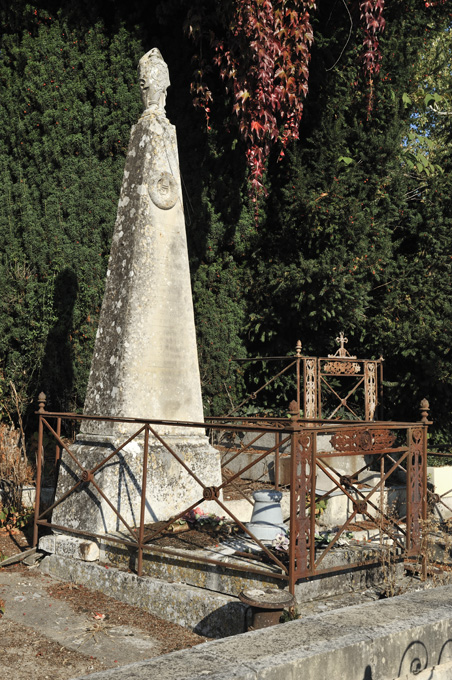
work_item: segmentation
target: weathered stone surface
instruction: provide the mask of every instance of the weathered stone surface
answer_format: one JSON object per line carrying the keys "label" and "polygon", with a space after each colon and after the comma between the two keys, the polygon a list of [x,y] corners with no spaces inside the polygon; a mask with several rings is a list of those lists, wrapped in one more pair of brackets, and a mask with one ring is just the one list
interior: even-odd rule
{"label": "weathered stone surface", "polygon": [[64,557],[68,557],[89,562],[99,561],[100,551],[99,545],[95,541],[64,535],[47,535],[40,538],[39,543],[39,550],[47,553],[56,554]]}
{"label": "weathered stone surface", "polygon": [[247,607],[236,598],[198,588],[191,587],[179,582],[168,583],[164,581],[142,577],[127,572],[57,555],[47,555],[41,563],[40,569],[45,573],[101,591],[118,600],[144,609],[166,620],[173,621],[193,630],[198,634],[210,637],[218,637],[240,633],[245,630],[245,614]]}
{"label": "weathered stone surface", "polygon": [[[176,135],[175,129],[166,118],[164,109],[166,92],[169,83],[168,70],[158,50],[153,49],[140,60],[139,77],[145,111],[132,129],[112,243],[105,290],[84,409],[84,414],[151,420],[203,422],[203,412]],[[146,521],[167,519],[202,498],[202,487],[183,467],[177,457],[207,486],[221,485],[219,454],[208,444],[204,429],[166,423],[152,426],[149,443],[148,484],[146,498]],[[142,433],[94,474],[93,480],[81,483],[53,513],[52,521],[62,526],[102,533],[124,529],[124,524],[111,508],[112,504],[131,527],[139,524],[143,468],[144,437]],[[57,499],[78,483],[84,471],[90,471],[141,428],[141,423],[89,420],[82,421],[81,431],[72,450],[79,464],[63,451]],[[95,484],[100,487],[111,504],[96,491]]]}
{"label": "weathered stone surface", "polygon": [[[132,129],[107,274],[106,287],[85,403],[85,413],[140,418],[191,421],[203,421],[203,414],[192,299],[175,129],[162,114],[152,112],[143,116]],[[99,434],[132,433],[137,426],[86,421],[82,428],[82,434]],[[191,436],[203,436],[203,431],[190,429]],[[167,426],[158,428],[160,432],[175,433]]]}
{"label": "weathered stone surface", "polygon": [[[158,442],[152,441],[149,447],[145,509],[145,523],[167,519],[196,503],[202,503],[203,489],[168,450]],[[94,480],[131,529],[140,524],[141,493],[143,469],[143,440],[134,440],[94,474]],[[126,529],[125,525],[112,508],[91,483],[83,481],[53,512],[52,523],[70,528],[98,533],[108,533]],[[220,473],[218,461],[205,437],[170,437],[172,449],[204,485],[209,486],[220,484]],[[117,439],[111,444],[98,444],[94,446],[80,442],[73,445],[72,450],[84,469],[91,469],[113,452],[123,440]],[[57,498],[73,487],[80,477],[81,470],[68,454],[64,451],[60,468]],[[219,512],[215,502],[204,502],[202,506],[206,511]]]}
{"label": "weathered stone surface", "polygon": [[[221,543],[218,547],[194,550],[184,550],[180,548],[165,548],[165,554],[154,551],[145,551],[143,555],[143,574],[167,582],[181,582],[200,588],[233,596],[237,596],[245,588],[266,586],[271,587],[288,588],[287,581],[277,577],[282,572],[275,566],[257,563],[251,565],[262,570],[262,575],[250,571],[250,562],[246,558],[221,552],[222,547]],[[389,568],[381,566],[381,549],[364,546],[355,546],[332,550],[322,561],[322,568],[337,568],[341,572],[327,577],[310,578],[298,581],[295,587],[295,595],[299,603],[305,603],[320,598],[360,591],[387,582],[389,577],[394,578],[403,574],[403,563],[396,563],[393,567],[393,573],[389,574]],[[137,566],[136,550],[131,550],[112,541],[106,536],[100,543],[100,560],[105,563],[124,568],[136,570]],[[371,566],[367,565],[359,568],[346,568],[349,564],[373,562]],[[214,565],[199,562],[200,558],[217,560],[221,563]],[[120,538],[127,538],[126,534],[122,533]]]}
{"label": "weathered stone surface", "polygon": [[219,640],[136,664],[87,676],[92,680],[139,680],[154,677],[160,680],[199,680],[206,677],[215,680],[330,680],[393,680],[397,679],[447,680],[451,677],[452,599],[452,585],[432,590],[404,595],[387,600],[342,609],[327,613],[308,616],[300,620]]}

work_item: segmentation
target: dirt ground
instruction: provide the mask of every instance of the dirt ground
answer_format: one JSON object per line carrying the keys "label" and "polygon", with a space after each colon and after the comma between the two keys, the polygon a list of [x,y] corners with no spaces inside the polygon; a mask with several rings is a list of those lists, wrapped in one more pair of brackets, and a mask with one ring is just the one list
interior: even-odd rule
{"label": "dirt ground", "polygon": [[101,593],[91,591],[85,587],[59,581],[41,573],[36,566],[28,567],[21,563],[1,568],[1,560],[30,548],[29,537],[21,532],[13,535],[0,531],[0,655],[3,674],[18,680],[40,680],[44,679],[65,680],[104,669],[142,660],[199,644],[207,640],[180,626],[160,619],[142,610],[122,603]]}

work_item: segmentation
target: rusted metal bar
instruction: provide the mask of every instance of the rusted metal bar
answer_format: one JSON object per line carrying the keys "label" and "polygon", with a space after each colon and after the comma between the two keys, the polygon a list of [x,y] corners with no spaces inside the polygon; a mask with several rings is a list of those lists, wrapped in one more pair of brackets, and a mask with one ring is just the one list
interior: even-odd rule
{"label": "rusted metal bar", "polygon": [[[57,441],[55,451],[55,467],[56,467],[60,459],[61,455],[61,448]],[[61,436],[61,418],[57,418],[57,424],[56,433],[59,439]]]}
{"label": "rusted metal bar", "polygon": [[[422,533],[424,534],[426,530],[426,524],[428,508],[427,493],[427,429],[428,401],[426,405],[421,401],[421,406],[427,409],[425,420],[423,420],[424,424],[422,435],[422,511]],[[425,582],[427,576],[427,550],[422,550],[422,577]]]}
{"label": "rusted metal bar", "polygon": [[70,495],[84,482],[80,478],[77,482],[56,501],[49,507],[45,509],[39,517],[41,519],[51,512],[55,508],[63,502]]}
{"label": "rusted metal bar", "polygon": [[411,550],[412,539],[411,535],[412,531],[412,494],[411,490],[412,470],[412,430],[410,427],[407,431],[407,446],[408,450],[407,463],[406,496],[407,513],[406,522],[406,546],[407,554],[409,554]]}
{"label": "rusted metal bar", "polygon": [[236,407],[230,412],[232,414],[252,399],[254,399],[257,395],[259,393],[279,377],[288,371],[296,362],[296,360],[284,368],[278,373],[269,380],[263,385],[250,395],[244,400]]}
{"label": "rusted metal bar", "polygon": [[141,434],[146,427],[145,425],[127,439],[127,441],[125,442],[105,458],[96,465],[91,471],[92,474],[95,474],[99,469],[105,465],[126,446],[137,437]]}
{"label": "rusted metal bar", "polygon": [[316,466],[317,462],[316,458],[317,438],[314,434],[312,437],[312,445],[310,467],[311,465],[310,504],[310,530],[309,553],[309,570],[313,575],[315,571],[315,522],[316,500],[315,487],[316,489]]}
{"label": "rusted metal bar", "polygon": [[42,413],[44,412],[45,400],[45,396],[42,392],[39,396],[39,408],[38,439],[38,447],[36,459],[37,466],[35,499],[34,518],[33,543],[33,547],[36,547],[38,542],[38,526],[37,522],[39,515],[41,490],[42,458],[43,436],[43,418]]}
{"label": "rusted metal bar", "polygon": [[243,453],[250,450],[250,447],[262,438],[267,433],[260,433],[250,442],[244,446],[231,457],[226,462],[222,463],[221,468],[226,467],[236,458]]}
{"label": "rusted metal bar", "polygon": [[[354,503],[355,499],[353,497],[350,493],[348,493],[347,489],[342,485],[332,476],[327,468],[323,465],[319,459],[317,461],[317,465],[330,479],[336,486],[339,489]],[[335,474],[339,476],[337,472],[334,470]]]}
{"label": "rusted metal bar", "polygon": [[[323,465],[318,460],[317,464],[345,495],[355,504],[355,499],[348,492],[343,485],[337,482]],[[367,504],[367,502],[378,512],[380,512],[378,507],[368,500],[379,485],[376,486],[367,497],[357,488],[353,487],[353,489]],[[395,525],[401,533],[405,533],[398,523],[387,516],[383,513],[384,519],[391,524]],[[401,548],[404,548],[390,532],[382,526],[381,529],[390,536],[392,540],[396,541]],[[373,520],[373,517],[366,511],[359,514],[365,514]]]}
{"label": "rusted metal bar", "polygon": [[140,510],[140,523],[138,535],[138,568],[137,570],[138,576],[142,576],[143,550],[144,529],[145,517],[146,491],[147,479],[148,454],[149,436],[148,427],[146,424],[145,429],[144,439],[143,462]]}
{"label": "rusted metal bar", "polygon": [[[402,453],[407,451],[406,447],[395,447],[397,448],[381,449],[376,450],[356,449],[352,451],[335,452],[337,451],[322,453],[322,459],[331,458],[349,457],[366,455],[367,456],[374,456],[387,455],[390,453]],[[353,474],[356,476],[357,472]]]}
{"label": "rusted metal bar", "polygon": [[443,457],[451,458],[452,457],[452,453],[436,452],[428,452],[427,450],[427,454],[428,456]]}
{"label": "rusted metal bar", "polygon": [[[232,420],[243,422],[245,420],[250,422],[265,420],[261,417],[253,418],[236,417],[208,418],[204,422],[192,421],[182,421],[119,417],[90,415],[86,414],[51,412],[44,411],[47,418],[59,418],[78,421],[87,420],[136,424],[163,425],[206,429],[207,428],[223,430],[224,426],[219,423],[217,425],[214,421],[221,420],[222,422]],[[319,425],[330,426],[330,430],[335,430],[339,427],[350,428],[350,422],[336,420],[333,425],[331,419],[311,418],[308,420],[315,425]],[[228,425],[228,430],[235,431],[242,431],[245,429],[255,432],[267,432],[272,428],[261,426],[251,425],[245,428],[238,425]],[[352,423],[354,428],[369,428],[369,426],[375,426],[375,421],[357,421]],[[391,421],[390,425],[391,429],[405,428],[411,424],[404,421]],[[286,418],[264,418],[273,423],[281,423],[286,422]],[[290,430],[286,426],[282,426],[281,431],[290,434]]]}
{"label": "rusted metal bar", "polygon": [[232,360],[238,363],[250,363],[257,362],[280,361],[292,361],[293,363],[294,356],[288,355],[284,356],[258,357],[246,358],[233,357]]}
{"label": "rusted metal bar", "polygon": [[300,382],[301,382],[300,367],[301,358],[297,356],[296,363],[296,397],[298,414],[300,414],[301,405]]}
{"label": "rusted metal bar", "polygon": [[348,399],[355,393],[358,388],[364,381],[365,377],[363,376],[355,386],[348,393],[344,398],[340,397],[337,393],[325,379],[322,374],[321,379],[325,384],[328,388],[336,397],[340,403],[334,410],[329,417],[332,418],[336,412],[340,409],[341,406],[346,406],[352,414],[353,413],[357,418],[357,414],[353,410],[348,404]]}
{"label": "rusted metal bar", "polygon": [[[136,418],[130,418],[106,416],[100,416],[71,413],[47,412],[43,412],[47,418],[60,418],[77,421],[91,420],[114,423],[136,424],[163,425],[178,427],[186,427],[202,429],[213,429],[224,430],[224,426],[206,421],[201,422],[197,421],[186,421],[164,420]],[[266,432],[271,428],[262,426],[252,425],[245,429],[255,432]],[[244,428],[243,426],[235,425],[228,426],[228,430],[241,432]],[[262,421],[263,417],[254,419],[257,421]],[[280,422],[286,419],[273,419]],[[235,420],[243,421],[243,417]],[[38,415],[39,412],[34,412]],[[230,421],[230,418],[225,419]]]}
{"label": "rusted metal bar", "polygon": [[41,415],[43,423],[52,434],[57,441],[65,450],[76,464],[83,471],[84,469],[80,463],[70,450],[64,443],[61,438],[50,425],[46,419]]}
{"label": "rusted metal bar", "polygon": [[233,489],[235,489],[237,493],[243,497],[243,499],[247,501],[250,505],[254,506],[254,504],[252,500],[247,496],[239,486],[239,485],[234,482],[228,482],[228,486],[229,484],[231,485]]}
{"label": "rusted metal bar", "polygon": [[[366,497],[360,489],[354,487],[355,492],[362,498],[365,503],[371,505],[371,507],[380,512],[380,509],[373,502],[369,500],[370,498],[380,486],[381,480],[370,492]],[[385,513],[383,512],[379,514],[390,524],[396,527],[401,533],[405,535],[405,532],[400,523],[390,517]],[[393,471],[393,468],[383,477],[383,484]],[[382,528],[394,541],[398,542],[396,538],[389,533],[388,529]],[[366,512],[367,515],[373,519],[371,515]],[[402,549],[403,547],[399,542],[398,544]]]}
{"label": "rusted metal bar", "polygon": [[[385,461],[385,457],[381,455],[380,462],[380,512],[382,516],[384,512],[384,495],[382,486],[384,483],[384,475]],[[381,531],[380,533],[380,543],[382,546],[383,540],[383,536]]]}
{"label": "rusted metal bar", "polygon": [[[406,537],[406,532],[399,523],[383,513],[378,528],[385,533],[403,550],[404,548],[403,544],[398,540],[397,536],[393,533],[391,528],[388,524],[394,527],[402,534]],[[364,503],[368,504],[378,512],[380,512],[379,508],[371,501],[367,501],[362,493],[358,490],[356,490],[358,495],[360,495]],[[370,520],[375,522],[375,518],[367,510],[359,510],[360,514],[367,516]],[[386,526],[383,521],[384,519],[386,523]]]}
{"label": "rusted metal bar", "polygon": [[274,470],[274,478],[275,490],[279,490],[280,480],[280,443],[281,437],[280,432],[275,432],[275,445]]}
{"label": "rusted metal bar", "polygon": [[[222,483],[218,488],[218,490],[221,490],[238,477],[244,472],[252,467],[257,464],[266,457],[275,451],[276,445],[267,451],[260,455],[257,459],[246,466],[240,470],[225,482]],[[285,444],[289,438],[283,440],[282,444]]]}
{"label": "rusted metal bar", "polygon": [[[216,428],[224,429],[223,425],[230,423],[241,423],[245,425],[249,423],[253,424],[258,423],[263,421],[271,426],[276,428],[281,426],[283,420],[287,420],[279,416],[235,416],[230,415],[226,416],[205,416],[205,424],[208,424],[208,428],[216,424]],[[272,429],[271,427],[267,429]]]}
{"label": "rusted metal bar", "polygon": [[378,360],[379,368],[379,377],[378,386],[379,396],[378,400],[379,418],[382,421],[384,418],[384,400],[383,369],[383,361],[382,357]]}
{"label": "rusted metal bar", "polygon": [[135,532],[130,527],[126,521],[104,493],[103,492],[98,485],[94,480],[95,479],[90,479],[90,483],[95,487],[98,492],[105,501],[128,530],[131,535],[135,537]]}
{"label": "rusted metal bar", "polygon": [[203,490],[207,488],[203,483],[198,477],[186,464],[173,450],[157,432],[149,425],[149,430],[153,435],[167,450],[181,465],[196,482],[200,485]]}
{"label": "rusted metal bar", "polygon": [[315,573],[319,573],[318,570],[318,566],[340,538],[340,537],[352,522],[358,512],[358,509],[355,505],[354,508],[355,508],[350,516],[343,525],[339,529],[336,534],[332,540],[321,554],[315,563],[314,566]]}
{"label": "rusted metal bar", "polygon": [[291,437],[291,453],[290,476],[290,532],[289,555],[289,590],[292,595],[295,595],[296,572],[296,556],[295,552],[296,540],[298,537],[297,514],[296,494],[297,474],[297,459],[296,452],[298,433],[295,429],[293,422],[292,425],[293,429]]}
{"label": "rusted metal bar", "polygon": [[[396,464],[392,466],[388,472],[381,477],[380,481],[371,491],[365,499],[366,501],[381,487],[392,474],[398,466],[397,462]],[[407,456],[409,452],[405,452],[405,454],[399,459],[401,463]],[[356,489],[357,492],[360,493],[359,489]],[[380,513],[384,516],[384,512]]]}
{"label": "rusted metal bar", "polygon": [[317,413],[318,417],[322,418],[322,389],[320,374],[321,376],[321,371],[320,360],[316,357],[316,383]]}

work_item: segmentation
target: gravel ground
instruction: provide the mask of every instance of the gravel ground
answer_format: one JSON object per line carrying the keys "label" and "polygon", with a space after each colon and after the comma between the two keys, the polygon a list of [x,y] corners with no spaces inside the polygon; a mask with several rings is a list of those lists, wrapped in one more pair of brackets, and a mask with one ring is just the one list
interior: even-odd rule
{"label": "gravel ground", "polygon": [[101,670],[150,658],[203,643],[205,639],[178,625],[160,619],[140,609],[122,603],[101,593],[92,591],[85,587],[63,582],[42,574],[37,567],[28,567],[22,564],[1,567],[1,560],[29,548],[29,540],[22,532],[12,535],[0,531],[0,655],[3,674],[16,680],[40,680],[48,678],[64,680]]}

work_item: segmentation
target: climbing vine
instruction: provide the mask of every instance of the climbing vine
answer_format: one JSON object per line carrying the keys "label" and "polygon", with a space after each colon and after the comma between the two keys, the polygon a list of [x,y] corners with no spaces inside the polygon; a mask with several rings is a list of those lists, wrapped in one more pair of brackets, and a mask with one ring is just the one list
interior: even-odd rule
{"label": "climbing vine", "polygon": [[[283,157],[288,143],[299,139],[299,129],[309,85],[309,69],[314,36],[312,21],[319,3],[314,0],[230,0],[211,7],[201,0],[197,0],[190,5],[185,26],[186,31],[198,45],[198,52],[194,59],[196,67],[191,87],[195,105],[204,109],[208,126],[214,97],[210,80],[213,63],[217,69],[230,100],[230,109],[246,148],[246,157],[250,173],[250,185],[255,196],[266,191],[263,179],[267,160],[273,147],[279,147],[279,158]],[[342,0],[349,16],[351,29],[359,27],[362,32],[362,48],[359,55],[367,85],[367,117],[370,117],[373,107],[376,80],[380,72],[382,59],[380,36],[385,28],[385,0]],[[431,2],[420,0],[420,6],[429,9],[449,0],[438,0]]]}
{"label": "climbing vine", "polygon": [[[289,141],[298,139],[300,123],[303,111],[303,102],[308,90],[309,63],[313,38],[311,15],[316,8],[315,0],[235,0],[228,15],[223,14],[223,24],[218,32],[209,31],[210,45],[213,51],[213,60],[226,87],[227,92],[232,96],[232,110],[238,124],[240,135],[246,145],[246,154],[251,176],[251,186],[258,194],[264,189],[262,181],[266,161],[271,149],[276,143],[280,144],[282,156]],[[209,117],[212,93],[204,78],[207,69],[205,60],[199,59],[195,79],[192,85],[196,105],[203,107]],[[206,37],[203,31],[201,14],[195,5],[190,11],[187,23],[188,33],[198,40]]]}
{"label": "climbing vine", "polygon": [[373,105],[374,87],[374,79],[378,74],[380,70],[382,57],[380,48],[379,35],[385,28],[385,20],[383,16],[385,0],[361,0],[360,5],[360,19],[364,27],[364,37],[363,44],[364,52],[362,56],[365,71],[367,76],[368,90],[368,116],[370,113]]}

